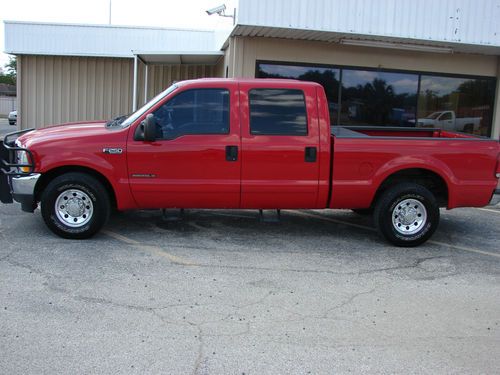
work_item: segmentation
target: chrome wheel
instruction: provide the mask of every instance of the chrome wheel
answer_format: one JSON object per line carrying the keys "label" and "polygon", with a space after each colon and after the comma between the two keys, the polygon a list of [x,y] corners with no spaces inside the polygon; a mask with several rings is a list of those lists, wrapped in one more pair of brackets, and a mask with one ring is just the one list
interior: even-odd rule
{"label": "chrome wheel", "polygon": [[55,202],[55,212],[59,220],[66,225],[72,227],[80,227],[88,223],[92,217],[93,211],[93,203],[89,196],[83,191],[76,189],[68,189],[61,193],[57,198]]}
{"label": "chrome wheel", "polygon": [[427,211],[424,205],[419,200],[413,199],[405,199],[397,204],[393,210],[392,215],[392,223],[396,231],[404,235],[411,235],[421,231],[427,220]]}

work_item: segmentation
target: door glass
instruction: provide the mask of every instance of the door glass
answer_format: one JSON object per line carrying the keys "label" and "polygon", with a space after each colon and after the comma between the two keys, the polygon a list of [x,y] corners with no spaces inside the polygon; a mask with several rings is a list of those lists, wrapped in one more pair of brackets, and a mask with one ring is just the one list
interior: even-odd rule
{"label": "door glass", "polygon": [[157,126],[157,139],[173,139],[183,135],[208,134],[229,134],[229,91],[226,89],[194,89],[185,91],[180,93],[164,104],[153,113]]}
{"label": "door glass", "polygon": [[250,117],[250,133],[256,135],[283,135],[300,136],[307,135],[307,115],[304,95],[301,90],[291,89],[252,89],[249,93]]}

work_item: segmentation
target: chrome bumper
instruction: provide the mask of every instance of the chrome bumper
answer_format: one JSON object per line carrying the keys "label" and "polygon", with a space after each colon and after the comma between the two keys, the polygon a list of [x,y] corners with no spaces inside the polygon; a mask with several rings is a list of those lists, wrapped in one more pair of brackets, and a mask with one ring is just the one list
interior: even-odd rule
{"label": "chrome bumper", "polygon": [[20,203],[23,211],[33,212],[36,207],[35,194],[35,187],[37,182],[41,175],[42,174],[36,173],[32,173],[28,175],[15,175],[10,178],[10,183],[12,192],[12,196],[14,200]]}
{"label": "chrome bumper", "polygon": [[37,182],[41,175],[40,173],[34,173],[27,175],[11,176],[11,183],[12,193],[18,195],[34,195],[35,186]]}
{"label": "chrome bumper", "polygon": [[500,188],[498,189],[496,189],[493,194],[490,202],[489,205],[496,205],[500,203]]}

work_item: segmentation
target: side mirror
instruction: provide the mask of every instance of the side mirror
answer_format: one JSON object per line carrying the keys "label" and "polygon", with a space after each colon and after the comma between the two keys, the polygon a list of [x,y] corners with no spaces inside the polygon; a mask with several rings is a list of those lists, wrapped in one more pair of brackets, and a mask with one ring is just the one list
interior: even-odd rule
{"label": "side mirror", "polygon": [[143,125],[143,132],[144,136],[143,137],[144,141],[148,142],[152,142],[156,140],[156,121],[153,114],[149,113],[146,117],[146,118],[141,125],[142,127]]}

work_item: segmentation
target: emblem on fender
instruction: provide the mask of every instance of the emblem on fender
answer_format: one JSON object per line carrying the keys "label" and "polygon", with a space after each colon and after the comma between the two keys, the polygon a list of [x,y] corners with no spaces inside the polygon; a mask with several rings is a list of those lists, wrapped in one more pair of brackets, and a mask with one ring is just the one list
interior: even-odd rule
{"label": "emblem on fender", "polygon": [[123,151],[122,148],[103,148],[103,153],[108,154],[122,154]]}

